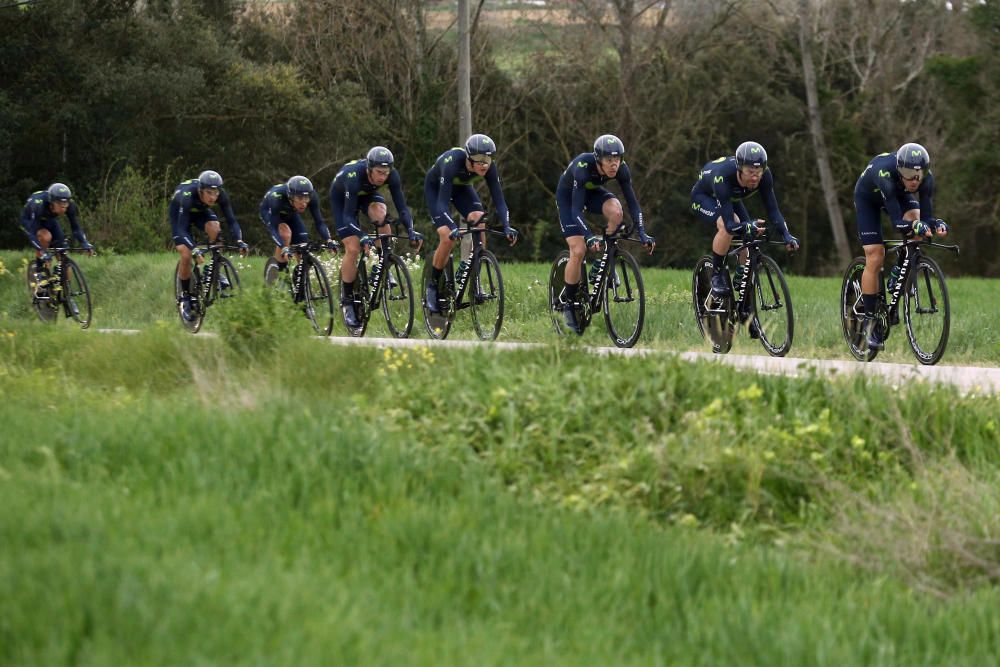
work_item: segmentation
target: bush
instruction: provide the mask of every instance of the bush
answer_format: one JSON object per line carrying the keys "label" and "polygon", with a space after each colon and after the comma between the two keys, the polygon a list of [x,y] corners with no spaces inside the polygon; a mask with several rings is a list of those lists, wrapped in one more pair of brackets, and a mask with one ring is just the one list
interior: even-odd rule
{"label": "bush", "polygon": [[112,250],[118,252],[148,252],[161,251],[167,247],[170,236],[167,210],[172,189],[176,185],[169,168],[165,170],[162,179],[155,179],[128,164],[115,178],[108,174],[93,203],[81,203],[81,224],[92,241],[103,251]]}
{"label": "bush", "polygon": [[226,301],[223,307],[212,308],[212,317],[217,323],[219,334],[229,349],[240,355],[252,355],[270,354],[276,351],[280,343],[288,337],[304,337],[310,335],[312,328],[300,309],[292,303],[286,291],[262,286],[255,286],[241,291],[238,298]]}

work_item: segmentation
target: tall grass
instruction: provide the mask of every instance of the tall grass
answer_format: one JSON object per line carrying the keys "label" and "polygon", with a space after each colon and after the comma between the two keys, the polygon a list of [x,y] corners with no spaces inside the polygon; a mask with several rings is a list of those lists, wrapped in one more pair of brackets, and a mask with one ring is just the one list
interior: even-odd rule
{"label": "tall grass", "polygon": [[[241,307],[215,317],[219,338],[192,337],[137,298],[143,332],[133,336],[88,335],[63,324],[51,327],[8,313],[0,326],[0,664],[581,664],[989,664],[998,651],[998,399],[918,384],[895,388],[861,379],[752,377],[715,364],[693,365],[665,355],[637,359],[594,357],[566,344],[528,351],[338,348],[257,316],[262,297],[250,288]],[[97,258],[92,272],[146,289],[140,264],[127,258]],[[651,272],[666,294],[684,276]]]}

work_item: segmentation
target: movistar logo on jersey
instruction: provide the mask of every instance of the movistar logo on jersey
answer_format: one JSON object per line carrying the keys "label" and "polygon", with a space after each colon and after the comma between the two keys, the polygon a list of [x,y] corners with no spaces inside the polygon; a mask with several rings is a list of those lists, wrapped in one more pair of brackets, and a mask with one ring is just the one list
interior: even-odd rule
{"label": "movistar logo on jersey", "polygon": [[879,172],[879,176],[885,178],[887,178],[891,176],[890,172],[886,170],[880,170]]}
{"label": "movistar logo on jersey", "polygon": [[714,181],[714,183],[721,183],[724,181],[724,177],[720,175],[719,176],[715,176]]}
{"label": "movistar logo on jersey", "polygon": [[347,177],[350,179],[351,178],[357,178],[357,172],[350,172]]}
{"label": "movistar logo on jersey", "polygon": [[453,157],[449,155],[449,156],[446,157],[444,161],[446,163],[451,163],[449,162],[453,161]]}
{"label": "movistar logo on jersey", "polygon": [[587,163],[583,161],[581,161],[577,163],[577,166],[581,168],[585,168],[587,167]]}

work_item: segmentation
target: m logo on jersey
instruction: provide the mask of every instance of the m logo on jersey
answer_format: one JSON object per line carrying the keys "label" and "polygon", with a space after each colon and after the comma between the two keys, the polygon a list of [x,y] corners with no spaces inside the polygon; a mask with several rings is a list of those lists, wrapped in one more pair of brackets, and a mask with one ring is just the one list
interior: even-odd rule
{"label": "m logo on jersey", "polygon": [[887,178],[891,176],[890,172],[885,170],[880,170],[879,172],[879,176],[885,178]]}
{"label": "m logo on jersey", "polygon": [[588,163],[581,161],[577,163],[577,166],[581,168],[586,168]]}
{"label": "m logo on jersey", "polygon": [[721,183],[724,181],[724,177],[720,175],[721,176],[716,176],[714,179],[714,183]]}

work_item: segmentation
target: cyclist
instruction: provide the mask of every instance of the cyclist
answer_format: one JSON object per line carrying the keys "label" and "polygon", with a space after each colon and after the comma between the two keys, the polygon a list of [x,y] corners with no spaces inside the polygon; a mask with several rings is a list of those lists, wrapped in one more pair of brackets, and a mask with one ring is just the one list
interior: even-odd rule
{"label": "cyclist", "polygon": [[339,252],[339,245],[332,237],[321,213],[319,199],[311,182],[307,177],[300,175],[290,177],[285,183],[275,184],[266,193],[260,203],[259,212],[260,217],[275,245],[274,256],[278,263],[278,271],[286,271],[288,258],[291,253],[288,246],[294,243],[304,243],[310,240],[301,216],[308,208],[317,231],[331,252]]}
{"label": "cyclist", "polygon": [[353,285],[357,275],[357,264],[361,251],[362,242],[368,243],[368,237],[362,234],[358,221],[358,210],[364,211],[370,221],[375,225],[378,234],[392,233],[386,222],[387,208],[385,198],[377,191],[387,184],[400,219],[406,227],[411,247],[419,250],[424,237],[414,230],[412,216],[406,204],[399,173],[394,167],[394,156],[388,148],[376,145],[368,151],[365,158],[348,162],[338,171],[331,184],[330,191],[330,201],[337,232],[344,246],[344,257],[341,267],[341,278],[343,290],[342,306],[346,325],[353,328],[360,326],[353,304]]}
{"label": "cyclist", "polygon": [[760,191],[768,217],[781,233],[787,250],[791,252],[799,248],[799,242],[790,232],[780,211],[774,191],[774,179],[771,171],[767,166],[767,153],[758,142],[748,141],[739,145],[734,156],[719,158],[704,165],[691,193],[692,211],[698,218],[711,225],[716,231],[712,244],[712,252],[714,272],[711,279],[712,291],[718,298],[730,294],[729,282],[724,274],[724,263],[734,235],[739,233],[762,234],[765,228],[764,220],[751,220],[743,201]]}
{"label": "cyclist", "polygon": [[77,206],[72,200],[72,193],[64,183],[52,183],[49,188],[32,193],[27,200],[21,214],[20,223],[36,252],[35,270],[39,273],[49,261],[48,248],[54,243],[56,247],[62,247],[67,242],[58,220],[59,216],[66,215],[71,225],[73,235],[90,256],[94,254],[94,247],[88,241],[79,223]]}
{"label": "cyclist", "polygon": [[[556,198],[561,229],[569,248],[570,258],[565,268],[565,290],[561,298],[568,303],[576,298],[581,280],[582,262],[587,249],[600,250],[601,238],[591,234],[583,218],[584,211],[603,214],[607,222],[607,234],[613,234],[622,223],[624,215],[620,200],[603,185],[612,178],[618,181],[641,240],[651,254],[655,246],[655,240],[646,233],[641,209],[632,186],[630,169],[623,159],[625,151],[623,142],[615,135],[605,134],[595,140],[593,150],[576,156],[561,175],[556,192]],[[577,333],[581,332],[574,307],[563,310],[567,327]]]}
{"label": "cyclist", "polygon": [[885,251],[881,226],[881,211],[886,211],[894,227],[906,238],[939,236],[944,237],[948,232],[948,226],[944,221],[933,217],[934,176],[929,169],[929,154],[921,144],[905,143],[894,153],[882,153],[873,158],[862,173],[855,187],[854,198],[858,224],[858,234],[865,253],[865,267],[862,277],[862,295],[867,343],[870,348],[881,350],[884,346],[884,334],[874,317],[878,296],[881,288],[879,274],[884,262]]}
{"label": "cyclist", "polygon": [[475,226],[486,212],[473,184],[482,178],[487,183],[497,216],[504,226],[504,232],[512,246],[517,242],[518,234],[510,225],[509,214],[502,190],[498,170],[494,160],[498,149],[491,138],[483,134],[472,134],[462,146],[450,149],[439,156],[425,177],[424,194],[426,203],[439,238],[439,243],[432,258],[431,277],[425,294],[428,310],[435,313],[439,312],[437,285],[456,239],[461,236],[458,226],[449,214],[450,204],[454,204],[460,215]]}
{"label": "cyclist", "polygon": [[[169,215],[175,248],[181,256],[178,265],[178,275],[182,289],[182,314],[187,319],[191,319],[192,299],[191,287],[192,269],[191,260],[193,255],[201,262],[201,254],[194,251],[195,244],[191,236],[191,224],[207,235],[210,243],[216,243],[220,233],[220,223],[212,207],[218,205],[225,217],[231,233],[239,246],[242,256],[248,252],[248,245],[243,241],[241,228],[233,212],[229,197],[223,186],[223,180],[220,174],[212,170],[205,170],[195,179],[185,180],[178,185],[169,204]],[[220,276],[224,286],[225,278]]]}

